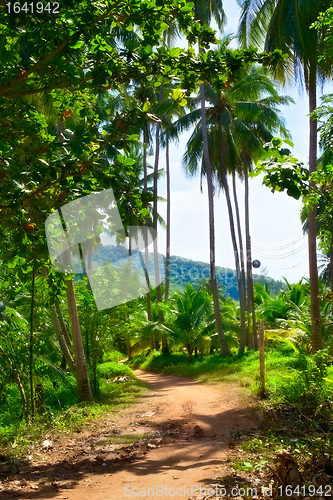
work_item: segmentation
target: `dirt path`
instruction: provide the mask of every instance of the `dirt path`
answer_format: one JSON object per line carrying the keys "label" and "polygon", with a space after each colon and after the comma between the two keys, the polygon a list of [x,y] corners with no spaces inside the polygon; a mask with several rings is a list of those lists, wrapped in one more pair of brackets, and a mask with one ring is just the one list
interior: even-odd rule
{"label": "dirt path", "polygon": [[[39,460],[28,463],[2,483],[0,498],[4,500],[16,498],[30,499],[113,500],[137,497],[150,499],[153,495],[162,498],[172,497],[185,499],[203,497],[203,488],[216,487],[219,478],[225,474],[229,454],[233,446],[230,432],[258,426],[258,420],[245,397],[240,396],[240,387],[232,384],[204,385],[183,377],[159,375],[137,371],[136,376],[152,386],[138,403],[123,411],[114,419],[101,423],[93,429],[68,437],[63,436],[54,441],[52,449],[40,452]],[[121,434],[150,434],[149,438],[118,447]]]}

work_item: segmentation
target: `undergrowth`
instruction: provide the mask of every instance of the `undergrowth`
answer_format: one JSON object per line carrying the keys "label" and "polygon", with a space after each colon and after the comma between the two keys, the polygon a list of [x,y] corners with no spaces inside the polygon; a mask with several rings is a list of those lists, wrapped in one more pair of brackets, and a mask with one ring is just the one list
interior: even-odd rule
{"label": "undergrowth", "polygon": [[[77,431],[84,427],[87,423],[120,410],[135,401],[137,397],[141,395],[146,385],[136,379],[131,369],[125,365],[112,361],[98,365],[98,375],[99,389],[93,403],[77,403],[75,379],[71,374],[66,374],[56,381],[45,378],[43,382],[43,406],[37,410],[33,420],[27,421],[22,417],[22,409],[18,391],[15,385],[8,385],[6,391],[2,396],[0,411],[0,450],[1,454],[17,456],[25,452],[27,447],[37,441],[41,443],[48,436],[60,432]],[[129,377],[129,381],[121,382],[111,380],[120,375],[125,375]]]}

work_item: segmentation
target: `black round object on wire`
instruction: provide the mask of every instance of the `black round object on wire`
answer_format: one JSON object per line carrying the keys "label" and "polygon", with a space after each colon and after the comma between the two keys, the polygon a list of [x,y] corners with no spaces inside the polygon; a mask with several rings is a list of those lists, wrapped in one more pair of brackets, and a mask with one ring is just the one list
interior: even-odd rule
{"label": "black round object on wire", "polygon": [[252,266],[255,268],[259,268],[261,266],[261,262],[259,260],[255,260],[252,262]]}

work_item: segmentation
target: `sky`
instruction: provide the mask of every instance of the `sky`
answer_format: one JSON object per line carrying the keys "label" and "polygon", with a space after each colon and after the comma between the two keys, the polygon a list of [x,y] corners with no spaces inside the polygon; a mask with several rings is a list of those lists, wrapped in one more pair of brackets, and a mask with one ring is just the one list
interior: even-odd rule
{"label": "sky", "polygon": [[[295,282],[303,277],[308,277],[307,237],[303,235],[300,219],[301,201],[297,201],[283,193],[271,193],[270,189],[263,185],[260,177],[250,179],[250,227],[252,247],[252,258],[261,261],[261,268],[255,271],[277,279],[284,277],[290,282]],[[209,262],[208,201],[207,186],[203,183],[203,192],[200,191],[200,177],[187,178],[182,167],[182,158],[189,133],[181,136],[179,146],[173,145],[171,149],[170,161],[171,181],[171,254],[198,261]],[[286,126],[290,130],[294,144],[293,155],[308,166],[308,104],[306,92],[300,95],[298,90],[289,87],[282,89],[282,93],[292,96],[296,103],[281,107],[281,111],[286,120]],[[215,199],[216,259],[216,265],[235,269],[229,226],[227,208],[223,193]],[[236,33],[239,19],[239,11],[235,0],[225,0],[224,5],[228,20],[225,33]],[[237,186],[241,217],[244,215],[244,185],[239,181]],[[166,188],[165,179],[161,179],[159,186],[159,194],[166,199]],[[165,244],[165,236],[161,232],[159,236],[159,251],[164,252]],[[158,210],[162,216],[166,218],[166,203],[159,203]],[[161,152],[161,168],[165,165],[164,152]],[[324,89],[324,93],[332,92],[332,86]]]}

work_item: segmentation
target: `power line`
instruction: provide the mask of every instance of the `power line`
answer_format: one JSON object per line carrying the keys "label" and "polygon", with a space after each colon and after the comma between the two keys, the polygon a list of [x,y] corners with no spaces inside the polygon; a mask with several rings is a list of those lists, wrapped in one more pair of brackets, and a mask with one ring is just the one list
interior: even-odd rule
{"label": "power line", "polygon": [[293,266],[286,268],[272,266],[268,266],[268,269],[285,270],[287,270],[295,268],[299,266],[300,265],[305,264],[303,263],[307,262],[307,259],[306,259],[302,261],[297,264],[296,264]]}
{"label": "power line", "polygon": [[290,242],[289,242],[284,245],[279,246],[281,247],[264,247],[253,244],[253,248],[257,248],[258,250],[269,251],[280,251],[285,249],[289,247],[294,245],[300,241],[306,236],[304,235],[300,235],[300,236]]}
{"label": "power line", "polygon": [[282,259],[289,258],[293,256],[298,254],[298,253],[303,251],[307,248],[307,244],[304,244],[303,246],[299,248],[285,254],[275,255],[269,255],[265,254],[258,250],[257,250],[253,253],[257,253],[260,257],[268,259]]}

